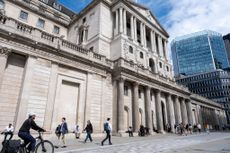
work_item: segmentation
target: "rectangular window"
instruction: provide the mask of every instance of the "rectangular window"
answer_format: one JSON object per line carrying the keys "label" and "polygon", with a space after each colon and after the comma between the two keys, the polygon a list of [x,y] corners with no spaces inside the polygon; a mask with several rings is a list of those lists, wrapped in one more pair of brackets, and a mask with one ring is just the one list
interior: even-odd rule
{"label": "rectangular window", "polygon": [[23,11],[21,11],[20,14],[19,18],[23,20],[27,21],[28,17],[28,13]]}
{"label": "rectangular window", "polygon": [[124,95],[127,96],[128,96],[128,86],[124,86]]}
{"label": "rectangular window", "polygon": [[54,26],[53,33],[58,34],[60,33],[60,28],[58,26]]}
{"label": "rectangular window", "polygon": [[36,26],[40,28],[44,28],[45,24],[45,21],[44,20],[39,18],[37,22],[37,25]]}

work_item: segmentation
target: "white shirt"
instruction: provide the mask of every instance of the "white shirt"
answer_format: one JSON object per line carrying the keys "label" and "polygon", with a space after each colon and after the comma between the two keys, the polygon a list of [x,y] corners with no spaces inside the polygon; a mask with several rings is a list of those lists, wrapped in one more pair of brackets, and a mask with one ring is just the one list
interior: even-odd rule
{"label": "white shirt", "polygon": [[106,121],[107,124],[108,122],[108,127],[111,133],[112,131],[112,127],[109,121]]}
{"label": "white shirt", "polygon": [[14,131],[14,127],[12,125],[11,127],[7,126],[5,129],[5,132],[13,132]]}

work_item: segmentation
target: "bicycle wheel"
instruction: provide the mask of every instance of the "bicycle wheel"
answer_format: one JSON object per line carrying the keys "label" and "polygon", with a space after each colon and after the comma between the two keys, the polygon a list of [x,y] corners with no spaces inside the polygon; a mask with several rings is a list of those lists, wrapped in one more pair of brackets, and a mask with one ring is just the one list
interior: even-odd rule
{"label": "bicycle wheel", "polygon": [[48,140],[44,140],[44,141],[37,144],[35,149],[35,153],[54,153],[54,148],[53,144],[49,141]]}

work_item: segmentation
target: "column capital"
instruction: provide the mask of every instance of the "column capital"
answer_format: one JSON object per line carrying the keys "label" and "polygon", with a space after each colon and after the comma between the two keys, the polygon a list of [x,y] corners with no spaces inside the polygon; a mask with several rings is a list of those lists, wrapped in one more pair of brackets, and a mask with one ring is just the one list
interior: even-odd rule
{"label": "column capital", "polygon": [[165,95],[168,97],[173,95],[169,92],[166,92]]}
{"label": "column capital", "polygon": [[125,82],[125,78],[123,77],[119,77],[117,80],[121,82]]}
{"label": "column capital", "polygon": [[153,90],[157,93],[161,93],[161,90],[159,89],[155,89]]}
{"label": "column capital", "polygon": [[6,47],[0,47],[0,56],[2,56],[6,57],[11,53],[11,49],[10,49]]}
{"label": "column capital", "polygon": [[145,88],[145,89],[150,90],[151,90],[151,87],[146,85]]}
{"label": "column capital", "polygon": [[134,87],[135,86],[139,86],[140,84],[140,82],[133,82]]}

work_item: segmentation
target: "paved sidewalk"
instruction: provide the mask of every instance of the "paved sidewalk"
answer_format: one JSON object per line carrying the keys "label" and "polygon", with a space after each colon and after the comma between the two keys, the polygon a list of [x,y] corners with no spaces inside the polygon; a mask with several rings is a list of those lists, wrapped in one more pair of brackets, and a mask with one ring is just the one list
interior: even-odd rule
{"label": "paved sidewalk", "polygon": [[100,143],[101,139],[95,139],[93,143],[89,143],[85,144],[84,145],[82,141],[78,141],[76,145],[70,145],[68,148],[55,150],[58,153],[96,153],[94,152],[103,153],[156,153],[160,153],[158,152],[165,153],[170,153],[173,149],[175,153],[179,151],[178,150],[189,147],[189,146],[196,145],[209,142],[221,141],[225,139],[226,139],[230,140],[230,133],[213,133],[209,134],[203,133],[198,135],[181,136],[169,134],[164,135],[158,134],[153,136],[145,137],[123,138],[117,137],[113,137],[113,144],[111,147],[110,145],[100,146]]}
{"label": "paved sidewalk", "polygon": [[[156,134],[152,136],[142,137],[117,137],[113,136],[112,139],[113,145],[109,145],[105,142],[104,146],[100,146],[100,142],[105,137],[98,137],[94,138],[92,143],[88,141],[85,145],[84,142],[84,138],[79,139],[75,139],[73,134],[69,134],[67,140],[67,148],[61,148],[55,149],[55,153],[95,153],[93,152],[102,153],[157,153],[159,152],[164,153],[168,153],[182,151],[181,153],[188,152],[193,153],[196,147],[202,151],[202,144],[216,142],[220,142],[226,139],[230,144],[230,132],[214,132],[210,134],[204,133],[185,136],[180,136],[173,134],[167,134],[163,135],[161,134]],[[54,144],[54,145],[58,143],[57,138],[49,138]],[[198,152],[201,153],[213,153],[211,152]],[[195,146],[201,143],[201,146]],[[49,137],[44,136],[45,139]],[[219,145],[220,148],[224,146]],[[226,146],[225,149],[229,149]],[[219,151],[214,153],[220,153]],[[82,136],[84,137],[84,133]],[[222,152],[225,153],[227,152]],[[190,152],[189,151],[190,148]]]}

